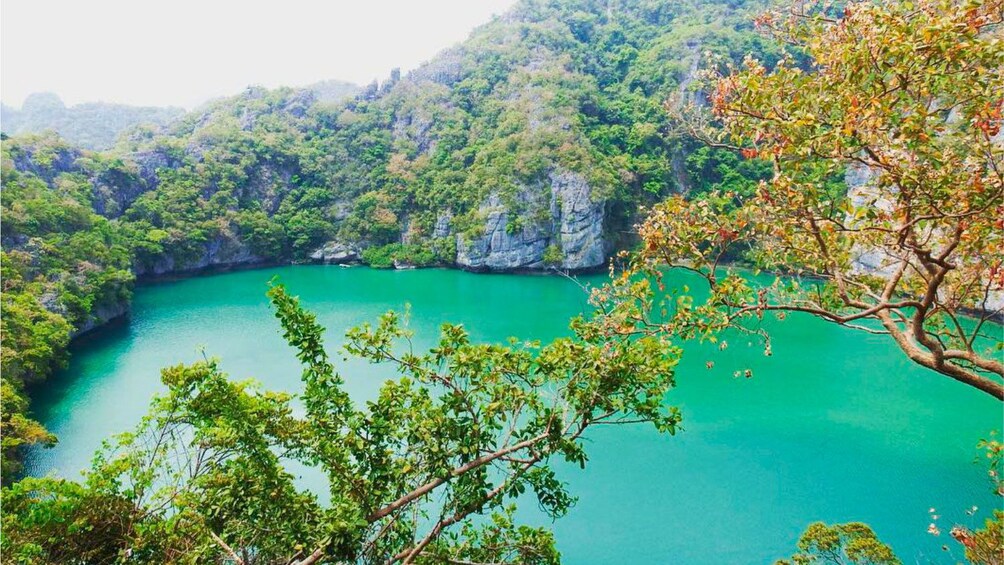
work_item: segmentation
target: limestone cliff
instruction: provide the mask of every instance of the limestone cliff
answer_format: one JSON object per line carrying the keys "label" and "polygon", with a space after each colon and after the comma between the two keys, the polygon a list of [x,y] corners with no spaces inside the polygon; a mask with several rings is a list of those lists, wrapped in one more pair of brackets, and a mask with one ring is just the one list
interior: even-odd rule
{"label": "limestone cliff", "polygon": [[258,264],[266,261],[252,251],[248,244],[241,239],[239,235],[229,230],[225,230],[200,245],[194,253],[166,253],[149,262],[134,262],[133,270],[137,277],[159,276],[197,271],[214,268],[222,268]]}
{"label": "limestone cliff", "polygon": [[[513,212],[495,195],[490,196],[481,207],[480,214],[484,219],[484,234],[470,238],[462,234],[457,235],[457,265],[468,270],[483,271],[535,270],[551,267],[573,270],[593,269],[603,265],[606,258],[606,245],[603,237],[604,203],[591,198],[589,185],[580,173],[554,172],[549,177],[550,200],[543,209],[538,190],[526,189],[519,193],[519,203],[523,209],[545,213],[523,213],[517,223]],[[555,246],[562,254],[561,264],[549,265],[545,260],[545,253],[550,246]]]}

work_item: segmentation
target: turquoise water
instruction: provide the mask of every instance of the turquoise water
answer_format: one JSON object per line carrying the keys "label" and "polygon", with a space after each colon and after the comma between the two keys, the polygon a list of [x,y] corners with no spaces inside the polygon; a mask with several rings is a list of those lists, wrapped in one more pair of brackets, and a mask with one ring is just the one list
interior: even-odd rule
{"label": "turquoise water", "polygon": [[[725,351],[690,345],[668,402],[683,408],[685,430],[675,436],[659,435],[647,427],[602,428],[591,434],[587,470],[562,469],[580,503],[553,527],[566,564],[656,563],[713,564],[767,563],[790,554],[801,531],[812,521],[861,521],[871,524],[907,563],[953,563],[962,556],[940,550],[953,540],[926,534],[930,507],[937,508],[943,532],[954,522],[976,527],[999,500],[990,494],[985,468],[976,463],[976,441],[1002,426],[1001,404],[984,394],[912,365],[885,339],[840,328],[798,315],[775,327],[774,356],[765,358],[760,348],[736,341]],[[451,270],[378,271],[362,268],[299,266],[214,275],[139,287],[131,320],[76,341],[70,367],[36,392],[35,414],[61,439],[58,447],[29,453],[28,471],[77,478],[104,437],[131,428],[146,410],[150,396],[160,390],[159,368],[209,355],[222,358],[222,367],[236,378],[254,377],[271,389],[298,390],[300,369],[283,340],[264,296],[266,284],[275,274],[314,311],[328,330],[329,350],[335,350],[345,329],[410,303],[410,326],[417,333],[416,345],[431,345],[442,321],[462,322],[477,341],[500,341],[510,336],[545,339],[567,333],[568,318],[587,309],[583,292],[571,281],[558,277],[519,275],[477,275]],[[384,373],[367,364],[348,362],[338,367],[356,399],[374,394]],[[733,378],[734,368],[752,366],[755,378]],[[540,523],[532,509],[523,512],[528,521]],[[598,285],[602,276],[580,279]],[[976,504],[976,517],[964,512]]]}

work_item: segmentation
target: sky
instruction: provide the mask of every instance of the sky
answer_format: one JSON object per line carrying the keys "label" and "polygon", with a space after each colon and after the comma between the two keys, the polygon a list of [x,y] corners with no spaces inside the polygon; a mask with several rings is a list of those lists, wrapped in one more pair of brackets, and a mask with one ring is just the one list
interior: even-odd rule
{"label": "sky", "polygon": [[473,28],[504,12],[516,0],[116,0],[3,0],[0,4],[0,101],[18,108],[30,92],[56,92],[68,105],[94,101],[191,108],[213,97],[236,94],[249,85],[298,86],[329,79],[341,79],[364,85],[375,79],[383,80],[395,66],[407,72],[443,49],[464,40]]}

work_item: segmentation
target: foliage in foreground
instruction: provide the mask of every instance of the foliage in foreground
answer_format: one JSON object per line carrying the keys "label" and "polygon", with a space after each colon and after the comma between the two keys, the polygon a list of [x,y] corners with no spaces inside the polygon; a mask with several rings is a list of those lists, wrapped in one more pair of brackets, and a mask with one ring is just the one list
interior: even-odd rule
{"label": "foliage in foreground", "polygon": [[[642,247],[626,273],[599,299],[616,312],[613,325],[625,316],[647,316],[647,331],[706,339],[730,327],[761,336],[770,355],[770,340],[760,323],[765,315],[803,312],[840,325],[887,336],[914,362],[1004,400],[1000,328],[989,320],[1002,313],[994,300],[1004,298],[1004,231],[1004,145],[1001,141],[1004,44],[1001,34],[1004,5],[1000,0],[893,0],[886,2],[848,2],[839,19],[824,9],[767,13],[757,21],[772,34],[802,50],[812,61],[807,67],[785,57],[771,70],[749,57],[742,67],[713,75],[713,128],[690,113],[693,131],[714,145],[729,147],[773,163],[773,177],[744,192],[710,193],[692,200],[674,197],[656,207],[640,227]],[[708,298],[700,301],[686,289],[669,295],[674,302],[656,303],[652,289],[636,281],[640,272],[661,287],[661,268],[696,272],[707,284]],[[725,261],[740,256],[756,267],[786,274],[771,285],[757,285]],[[849,192],[833,181],[846,171],[861,178]]]}
{"label": "foliage in foreground", "polygon": [[[548,530],[516,525],[512,505],[526,492],[549,517],[561,517],[576,500],[554,473],[556,461],[585,466],[584,434],[594,425],[646,422],[673,434],[680,419],[677,410],[664,405],[679,353],[663,338],[608,339],[590,320],[573,321],[574,338],[559,339],[547,345],[511,342],[508,346],[473,344],[461,326],[444,325],[438,345],[424,354],[412,353],[408,333],[391,312],[374,327],[366,325],[348,332],[347,353],[395,368],[401,378],[385,381],[376,398],[362,405],[350,399],[322,346],[322,327],[279,285],[269,291],[286,339],[303,365],[303,393],[297,396],[258,390],[252,383],[230,381],[212,360],[163,370],[166,389],[137,430],[122,436],[98,454],[84,485],[53,479],[27,479],[2,492],[4,560],[32,563],[54,563],[83,558],[90,562],[116,562],[130,557],[145,562],[315,563],[321,561],[370,563],[495,562],[552,564],[559,560]],[[296,484],[290,464],[311,468],[327,480],[327,502]]]}
{"label": "foliage in foreground", "polygon": [[778,560],[776,565],[892,565],[901,565],[901,561],[895,556],[890,548],[879,540],[871,528],[861,523],[849,523],[830,526],[818,521],[810,525],[798,542],[799,553],[795,554],[790,560]]}
{"label": "foliage in foreground", "polygon": [[[683,117],[694,134],[709,145],[688,157],[687,165],[704,180],[689,197],[675,196],[655,207],[639,228],[643,243],[623,273],[593,295],[609,332],[716,340],[723,331],[736,330],[760,336],[770,356],[770,337],[760,324],[766,315],[802,312],[855,329],[889,336],[912,361],[1004,400],[1000,328],[989,320],[1002,314],[992,299],[1004,296],[1001,216],[1004,212],[1004,147],[1001,142],[1004,45],[1000,34],[1004,5],[996,0],[848,2],[839,17],[825,7],[814,11],[804,5],[762,16],[758,24],[799,53],[769,66],[748,58],[742,67],[712,74],[712,116],[689,109]],[[806,530],[791,564],[896,564],[901,563],[865,524],[816,525]],[[997,511],[979,531],[955,525],[949,534],[964,547],[969,563],[1004,563],[1002,512]],[[665,289],[666,269],[694,272],[707,283],[707,299],[684,288]],[[782,273],[773,285],[758,284],[733,263],[738,258],[747,265]],[[999,444],[990,441],[991,478],[1000,472]],[[859,178],[850,192],[842,181],[846,172]]]}
{"label": "foliage in foreground", "polygon": [[[817,522],[810,525],[797,542],[798,552],[789,559],[778,560],[774,565],[901,565],[902,561],[894,554],[891,548],[880,540],[868,525],[856,522],[831,525]],[[1004,512],[998,509],[986,520],[983,528],[974,531],[961,526],[954,526],[949,534],[961,546],[966,562],[976,565],[999,565],[1004,562]],[[950,553],[954,547],[946,545],[942,548]],[[930,533],[940,535],[933,524]]]}

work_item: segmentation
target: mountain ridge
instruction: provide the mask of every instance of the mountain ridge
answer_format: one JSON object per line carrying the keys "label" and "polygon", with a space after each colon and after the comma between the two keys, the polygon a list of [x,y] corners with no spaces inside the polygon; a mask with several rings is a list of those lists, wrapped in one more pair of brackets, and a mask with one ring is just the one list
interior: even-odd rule
{"label": "mountain ridge", "polygon": [[0,103],[0,128],[5,134],[12,135],[31,133],[41,133],[48,130],[54,131],[69,141],[86,149],[97,150],[111,149],[118,136],[125,130],[143,124],[165,125],[184,114],[185,110],[180,107],[135,106],[124,104],[101,102],[89,102],[66,106],[58,95],[50,92],[37,92],[29,95],[19,109]]}

